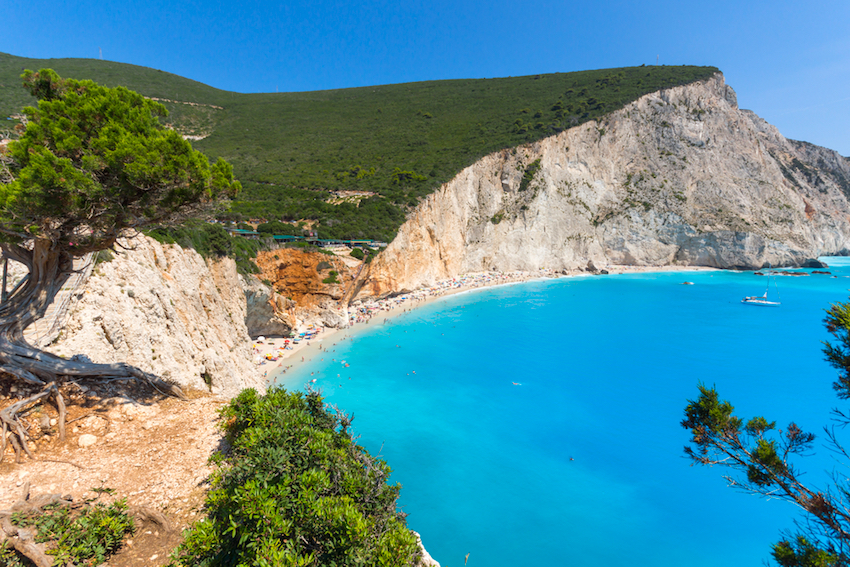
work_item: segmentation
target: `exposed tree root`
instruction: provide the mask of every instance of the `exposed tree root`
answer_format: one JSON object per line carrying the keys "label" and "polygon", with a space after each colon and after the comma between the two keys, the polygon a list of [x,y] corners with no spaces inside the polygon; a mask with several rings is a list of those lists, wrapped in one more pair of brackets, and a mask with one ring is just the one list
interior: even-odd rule
{"label": "exposed tree root", "polygon": [[25,265],[30,272],[0,305],[0,371],[27,385],[43,387],[38,394],[17,402],[0,412],[0,422],[4,431],[0,443],[0,462],[2,462],[8,438],[16,453],[16,460],[20,462],[22,452],[34,459],[28,443],[28,433],[18,417],[39,400],[52,394],[59,414],[58,423],[60,441],[65,441],[65,405],[57,385],[68,379],[81,377],[103,381],[119,379],[131,379],[147,384],[161,394],[187,399],[180,388],[127,363],[104,364],[75,360],[68,360],[31,346],[25,339],[23,332],[33,322],[42,317],[73,269],[73,259],[69,252],[60,250],[53,242],[36,238],[31,248],[9,243],[0,243],[3,255]]}
{"label": "exposed tree root", "polygon": [[0,411],[0,422],[2,422],[2,440],[0,440],[0,464],[4,460],[7,438],[12,443],[16,453],[16,462],[21,463],[21,449],[34,461],[35,457],[30,449],[27,440],[28,434],[19,417],[27,410],[33,406],[40,400],[52,394],[54,396],[59,414],[58,423],[63,424],[59,429],[61,442],[65,440],[64,422],[66,417],[66,412],[63,398],[55,382],[51,382],[39,393],[17,402]]}
{"label": "exposed tree root", "polygon": [[34,530],[26,528],[20,528],[12,524],[8,517],[0,519],[0,539],[7,540],[16,551],[31,561],[38,567],[51,567],[53,564],[53,558],[46,555],[42,544],[36,544],[34,540],[35,534]]}

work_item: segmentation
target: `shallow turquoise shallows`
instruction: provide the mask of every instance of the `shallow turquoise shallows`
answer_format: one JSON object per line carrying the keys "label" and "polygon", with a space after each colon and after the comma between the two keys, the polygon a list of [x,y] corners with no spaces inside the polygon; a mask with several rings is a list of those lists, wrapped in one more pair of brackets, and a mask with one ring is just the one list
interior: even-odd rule
{"label": "shallow turquoise shallows", "polygon": [[767,278],[748,272],[674,272],[557,279],[500,287],[449,297],[349,335],[336,334],[323,342],[328,351],[284,376],[287,389],[302,389],[313,377],[329,403],[355,415],[354,428],[362,446],[386,459],[402,487],[400,502],[411,528],[421,533],[425,547],[444,567],[467,566],[692,566],[757,567],[769,556],[770,547],[799,515],[793,504],[749,495],[726,486],[723,468],[692,467],[682,453],[689,436],[680,425],[687,401],[696,397],[698,384],[716,385],[721,397],[731,401],[742,418],[761,414],[783,427],[791,421],[817,434],[816,456],[798,460],[809,482],[824,488],[828,472],[842,468],[823,444],[822,426],[828,424],[831,407],[847,407],[832,392],[836,372],[823,361],[821,341],[829,338],[822,321],[829,304],[848,299],[850,260],[828,258],[833,276],[776,277],[781,307],[743,305],[742,296],[763,294]]}

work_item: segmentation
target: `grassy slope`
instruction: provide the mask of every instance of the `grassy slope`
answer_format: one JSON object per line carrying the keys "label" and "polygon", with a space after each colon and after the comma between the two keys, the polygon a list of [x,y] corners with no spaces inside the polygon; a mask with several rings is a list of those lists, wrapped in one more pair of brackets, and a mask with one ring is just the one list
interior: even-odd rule
{"label": "grassy slope", "polygon": [[[718,71],[712,67],[638,67],[496,79],[437,81],[299,93],[261,94],[230,93],[160,71],[130,65],[94,60],[65,59],[35,60],[0,54],[0,117],[18,111],[24,104],[33,104],[17,79],[23,68],[51,67],[64,77],[89,78],[110,86],[121,84],[149,96],[222,107],[166,103],[173,121],[185,134],[212,134],[194,145],[212,158],[221,156],[230,161],[246,189],[234,210],[249,216],[290,219],[313,218],[322,221],[321,236],[391,238],[404,217],[404,210],[485,154],[543,138],[571,126],[606,114],[650,92],[703,79]],[[326,204],[327,189],[368,189],[384,197],[361,202],[360,206]],[[368,173],[356,178],[357,165]]]}

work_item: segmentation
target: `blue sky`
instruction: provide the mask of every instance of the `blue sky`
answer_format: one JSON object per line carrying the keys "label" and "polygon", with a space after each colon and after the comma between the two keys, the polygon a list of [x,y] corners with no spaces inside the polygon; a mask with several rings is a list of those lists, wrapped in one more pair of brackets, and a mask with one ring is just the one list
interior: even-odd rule
{"label": "blue sky", "polygon": [[0,51],[26,57],[99,57],[169,71],[222,89],[243,92],[303,91],[438,79],[500,77],[646,64],[689,64],[718,66],[738,93],[740,107],[752,109],[789,137],[828,147],[850,157],[850,4],[847,0],[771,1],[566,1],[515,2],[504,0],[296,1],[279,3],[258,1],[149,0],[145,2],[5,0]]}

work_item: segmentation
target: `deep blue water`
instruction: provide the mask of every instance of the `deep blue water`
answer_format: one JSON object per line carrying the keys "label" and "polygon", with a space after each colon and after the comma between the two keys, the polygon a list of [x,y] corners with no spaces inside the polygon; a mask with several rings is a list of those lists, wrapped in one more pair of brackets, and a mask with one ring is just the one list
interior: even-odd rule
{"label": "deep blue water", "polygon": [[[776,277],[782,307],[743,306],[741,296],[762,294],[767,279],[748,272],[686,272],[604,276],[538,281],[452,296],[352,334],[329,337],[324,353],[286,375],[285,386],[299,390],[313,377],[329,403],[355,415],[354,428],[365,448],[387,460],[403,487],[400,502],[411,528],[421,533],[426,548],[444,567],[460,566],[469,552],[468,566],[532,565],[615,566],[759,566],[769,555],[770,546],[798,515],[792,504],[744,494],[726,486],[721,468],[692,467],[682,454],[689,435],[679,426],[687,400],[696,397],[699,382],[715,386],[743,418],[761,414],[783,426],[792,421],[817,435],[828,422],[830,409],[841,405],[830,387],[837,373],[823,361],[821,341],[829,337],[822,324],[825,307],[848,298],[850,260],[828,258],[833,276]],[[824,486],[824,470],[837,466],[818,438],[815,456],[799,461],[810,482]]]}

